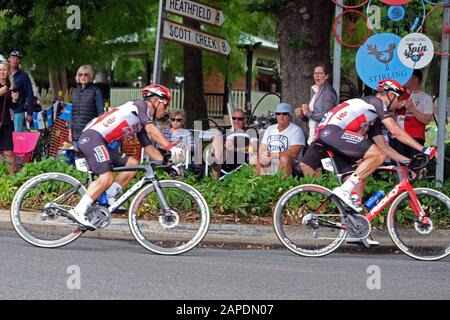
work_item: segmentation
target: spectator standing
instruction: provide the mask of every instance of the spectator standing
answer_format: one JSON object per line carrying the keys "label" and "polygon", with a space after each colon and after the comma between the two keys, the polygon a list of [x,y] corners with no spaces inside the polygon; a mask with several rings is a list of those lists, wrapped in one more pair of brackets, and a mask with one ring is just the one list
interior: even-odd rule
{"label": "spectator standing", "polygon": [[78,70],[75,78],[78,86],[73,90],[72,99],[72,118],[69,125],[69,140],[75,144],[76,144],[85,126],[93,119],[104,113],[104,103],[101,91],[94,85],[95,73],[91,65],[82,65]]}
{"label": "spectator standing", "polygon": [[10,175],[14,174],[14,164],[13,141],[13,122],[11,116],[12,109],[16,108],[19,95],[17,91],[13,93],[10,89],[11,84],[9,79],[10,67],[9,63],[5,61],[0,61],[0,151],[6,159],[8,165],[8,171]]}
{"label": "spectator standing", "polygon": [[[433,113],[433,100],[431,96],[424,92],[422,88],[422,82],[423,76],[421,70],[415,69],[411,77],[404,87],[409,89],[411,93],[410,99],[406,100],[403,105],[404,107],[396,111],[396,118],[398,125],[402,128],[415,140],[421,145],[425,145],[425,134],[426,126],[431,122]],[[392,142],[393,148],[406,157],[410,158],[417,153],[420,152],[402,143],[394,138]]]}
{"label": "spectator standing", "polygon": [[14,111],[14,131],[19,132],[25,131],[25,121],[31,124],[32,120],[33,108],[34,102],[33,104],[34,95],[32,85],[30,78],[27,73],[20,68],[20,64],[22,60],[23,55],[18,51],[11,51],[9,59],[11,70],[10,80],[13,88],[18,90],[19,95],[19,99],[17,103],[17,107]]}
{"label": "spectator standing", "polygon": [[313,142],[317,125],[322,119],[327,112],[337,105],[337,95],[332,85],[328,82],[329,78],[329,74],[328,70],[324,64],[319,64],[314,67],[313,76],[315,83],[311,88],[311,99],[309,104],[303,104],[301,107],[303,118],[308,119],[309,134],[308,135],[308,147],[302,159],[300,167],[304,175],[319,175],[322,167],[321,160],[327,156],[322,149],[315,146]]}
{"label": "spectator standing", "polygon": [[272,174],[280,170],[285,178],[291,175],[294,167],[300,159],[302,149],[305,144],[305,137],[302,129],[298,126],[291,122],[293,117],[292,106],[286,103],[281,103],[277,105],[275,113],[276,114],[277,124],[268,127],[264,134],[260,147],[258,160],[256,166],[257,174],[260,175],[269,173]]}
{"label": "spectator standing", "polygon": [[303,115],[308,121],[308,126],[309,130],[308,135],[308,146],[312,143],[317,125],[322,119],[325,114],[335,106],[337,105],[337,95],[332,85],[328,82],[329,76],[329,72],[324,64],[319,64],[315,66],[313,73],[313,78],[315,83],[311,88],[311,99],[309,104],[303,104],[301,107]]}

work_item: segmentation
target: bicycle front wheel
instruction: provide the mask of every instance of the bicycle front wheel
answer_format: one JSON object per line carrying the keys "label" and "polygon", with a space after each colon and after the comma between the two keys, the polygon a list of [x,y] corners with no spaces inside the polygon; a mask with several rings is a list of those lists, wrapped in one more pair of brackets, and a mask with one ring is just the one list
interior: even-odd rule
{"label": "bicycle front wheel", "polygon": [[[279,200],[274,210],[274,225],[275,231],[280,241],[291,251],[301,256],[314,257],[324,256],[332,252],[338,248],[346,238],[347,232],[342,223],[343,217],[340,206],[334,199],[330,190],[321,186],[315,185],[300,185],[286,192]],[[307,220],[308,224],[304,224]]]}
{"label": "bicycle front wheel", "polygon": [[32,178],[19,188],[12,202],[11,209],[11,221],[16,231],[24,240],[33,245],[46,248],[54,248],[63,246],[68,244],[75,240],[83,233],[79,226],[64,216],[65,212],[76,206],[87,189],[76,179],[65,174],[57,173],[45,173]]}
{"label": "bicycle front wheel", "polygon": [[426,188],[415,188],[414,191],[426,215],[430,219],[430,224],[422,224],[412,208],[410,195],[406,192],[395,199],[389,210],[387,224],[390,235],[393,241],[399,248],[404,253],[416,259],[428,261],[441,259],[450,255],[450,199],[445,195],[435,190]]}
{"label": "bicycle front wheel", "polygon": [[210,219],[209,209],[207,203],[201,194],[193,187],[183,182],[167,180],[159,182],[161,188],[162,194],[170,209],[170,213],[164,212],[161,205],[161,200],[158,195],[153,184],[146,186],[136,195],[131,204],[129,214],[129,223],[132,234],[141,245],[147,249],[155,253],[165,255],[174,255],[186,252],[194,248],[205,236],[209,227]]}

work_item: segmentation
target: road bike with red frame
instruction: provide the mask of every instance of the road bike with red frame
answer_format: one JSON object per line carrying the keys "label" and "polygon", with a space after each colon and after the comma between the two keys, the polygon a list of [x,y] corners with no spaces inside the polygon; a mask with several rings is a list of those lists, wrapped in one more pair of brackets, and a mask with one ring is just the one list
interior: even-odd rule
{"label": "road bike with red frame", "polygon": [[[310,184],[297,186],[281,196],[274,210],[274,225],[276,234],[282,243],[291,251],[301,256],[316,257],[327,255],[337,249],[346,239],[361,240],[369,236],[371,229],[371,221],[376,217],[390,204],[386,222],[389,235],[397,247],[406,254],[418,260],[437,260],[442,259],[450,255],[450,198],[444,194],[436,190],[428,188],[413,188],[410,184],[416,180],[417,174],[429,161],[428,155],[414,156],[409,165],[399,163],[395,165],[380,167],[376,170],[394,173],[398,176],[398,184],[368,212],[364,215],[358,214],[347,206],[328,189],[322,186]],[[338,175],[338,179],[342,183],[342,177],[348,173]],[[332,155],[329,153],[332,164],[336,168]]]}

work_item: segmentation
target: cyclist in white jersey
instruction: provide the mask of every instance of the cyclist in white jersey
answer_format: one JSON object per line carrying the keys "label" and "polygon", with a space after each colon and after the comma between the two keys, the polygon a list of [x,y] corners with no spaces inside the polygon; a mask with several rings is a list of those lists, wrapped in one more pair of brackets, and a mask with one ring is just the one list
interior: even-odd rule
{"label": "cyclist in white jersey", "polygon": [[85,215],[88,209],[92,204],[105,190],[109,199],[120,193],[136,175],[137,171],[122,172],[115,178],[112,170],[113,166],[134,166],[139,164],[138,160],[108,148],[107,144],[118,139],[131,137],[135,133],[147,153],[152,153],[154,148],[151,144],[149,136],[165,149],[171,152],[173,157],[182,157],[182,149],[174,146],[167,140],[159,129],[154,125],[153,121],[163,117],[171,100],[170,90],[162,85],[152,84],[142,89],[143,100],[130,101],[92,120],[85,128],[79,139],[78,148],[85,156],[90,168],[99,177],[89,187],[75,208],[69,211],[69,215],[75,220],[90,230],[96,229],[88,220]]}
{"label": "cyclist in white jersey", "polygon": [[387,156],[385,152],[370,140],[365,137],[368,127],[374,124],[376,119],[380,119],[383,125],[403,143],[433,158],[437,152],[434,147],[425,147],[417,142],[398,126],[391,112],[401,107],[402,100],[409,99],[409,93],[396,80],[383,80],[378,83],[378,95],[359,99],[353,99],[346,101],[332,109],[324,117],[317,129],[316,137],[317,141],[339,155],[355,160],[362,159],[355,172],[345,181],[343,185],[334,189],[333,193],[355,211],[359,212],[363,209],[353,202],[350,195],[355,186],[372,174],[385,160]]}

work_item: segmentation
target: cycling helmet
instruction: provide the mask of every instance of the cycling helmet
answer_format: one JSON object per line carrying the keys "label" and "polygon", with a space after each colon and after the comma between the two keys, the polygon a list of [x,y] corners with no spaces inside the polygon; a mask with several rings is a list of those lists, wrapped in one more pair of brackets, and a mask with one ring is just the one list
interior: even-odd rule
{"label": "cycling helmet", "polygon": [[161,99],[166,99],[170,104],[170,102],[172,98],[170,91],[167,87],[161,85],[155,84],[150,84],[140,90],[144,100],[153,96],[157,96]]}
{"label": "cycling helmet", "polygon": [[394,80],[386,79],[388,80],[383,80],[379,82],[377,87],[378,91],[387,92],[392,92],[401,100],[405,100],[409,99],[410,95],[410,91],[402,86],[398,81]]}

